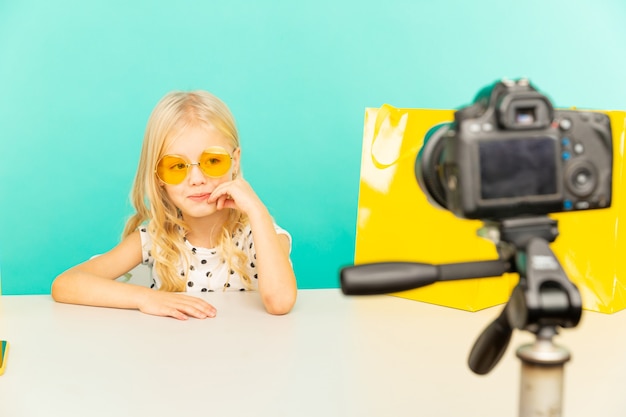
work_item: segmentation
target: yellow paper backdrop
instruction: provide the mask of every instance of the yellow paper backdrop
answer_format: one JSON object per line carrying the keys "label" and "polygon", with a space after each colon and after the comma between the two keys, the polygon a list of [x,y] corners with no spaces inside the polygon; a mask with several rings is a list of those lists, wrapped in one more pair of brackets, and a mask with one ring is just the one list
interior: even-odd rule
{"label": "yellow paper backdrop", "polygon": [[[365,118],[357,222],[355,264],[391,261],[411,261],[436,264],[497,259],[497,253],[493,243],[478,237],[476,232],[483,225],[481,221],[460,219],[448,211],[433,207],[420,188],[414,174],[415,159],[427,132],[435,125],[453,120],[454,110],[400,109],[385,104],[380,109],[366,108]],[[612,206],[608,209],[552,214],[559,223],[559,237],[551,246],[571,280],[579,286],[585,309],[609,313],[626,308],[626,254],[623,229],[625,225],[617,220],[624,217],[623,188],[624,184],[623,153],[626,112],[609,110],[613,133],[614,157]],[[437,283],[431,286],[393,294],[402,297],[470,311],[475,311],[506,302],[518,279],[517,274],[506,274],[500,277]]]}

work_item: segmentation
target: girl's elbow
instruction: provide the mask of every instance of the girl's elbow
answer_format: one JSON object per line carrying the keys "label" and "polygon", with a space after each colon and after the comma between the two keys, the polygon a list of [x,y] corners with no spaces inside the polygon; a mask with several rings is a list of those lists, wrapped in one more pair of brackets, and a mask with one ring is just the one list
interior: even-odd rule
{"label": "girl's elbow", "polygon": [[291,310],[291,308],[280,308],[270,307],[266,307],[266,310],[269,314],[279,316],[288,314]]}
{"label": "girl's elbow", "polygon": [[62,292],[60,288],[61,284],[59,284],[59,277],[58,277],[52,282],[51,289],[51,296],[54,300],[58,302],[60,298],[60,295]]}
{"label": "girl's elbow", "polygon": [[296,298],[296,292],[287,296],[279,297],[267,297],[263,300],[266,311],[270,314],[275,315],[284,315],[289,313],[292,309],[295,304]]}
{"label": "girl's elbow", "polygon": [[67,278],[64,272],[55,278],[56,279],[52,282],[51,289],[51,296],[55,301],[59,302],[63,302],[65,298],[67,283],[66,285]]}
{"label": "girl's elbow", "polygon": [[274,315],[284,315],[288,314],[291,310],[293,306],[266,306],[266,310],[269,314]]}

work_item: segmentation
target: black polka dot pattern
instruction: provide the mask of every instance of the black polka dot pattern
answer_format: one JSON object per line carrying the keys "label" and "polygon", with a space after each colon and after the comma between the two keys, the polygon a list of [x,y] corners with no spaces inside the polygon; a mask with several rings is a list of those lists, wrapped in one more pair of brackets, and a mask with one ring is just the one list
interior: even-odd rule
{"label": "black polka dot pattern", "polygon": [[[249,225],[236,231],[232,236],[232,240],[235,252],[243,252],[247,258],[240,266],[236,263],[232,265],[217,248],[206,248],[195,246],[183,236],[184,244],[187,248],[188,252],[177,269],[180,279],[184,281],[186,290],[197,292],[212,292],[217,288],[223,288],[228,291],[244,291],[256,289],[258,280],[257,264],[252,231]],[[142,246],[142,262],[152,268],[153,282],[149,283],[151,288],[157,289],[161,288],[161,281],[156,274],[156,270],[153,266],[155,261],[152,255],[151,239],[146,226],[139,227]],[[277,231],[284,233],[277,225]],[[241,261],[233,259],[234,263]]]}

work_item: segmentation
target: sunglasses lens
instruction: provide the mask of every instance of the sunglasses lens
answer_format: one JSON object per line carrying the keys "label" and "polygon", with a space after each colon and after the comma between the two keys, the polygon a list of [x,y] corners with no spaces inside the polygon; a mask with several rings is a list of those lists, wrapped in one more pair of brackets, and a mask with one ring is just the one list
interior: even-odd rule
{"label": "sunglasses lens", "polygon": [[204,174],[210,177],[220,177],[227,173],[231,166],[231,157],[225,150],[215,149],[209,149],[203,153],[200,162],[200,167]]}
{"label": "sunglasses lens", "polygon": [[185,178],[187,174],[187,164],[185,160],[177,156],[167,155],[161,158],[157,166],[157,174],[160,180],[168,184],[173,185],[181,183]]}

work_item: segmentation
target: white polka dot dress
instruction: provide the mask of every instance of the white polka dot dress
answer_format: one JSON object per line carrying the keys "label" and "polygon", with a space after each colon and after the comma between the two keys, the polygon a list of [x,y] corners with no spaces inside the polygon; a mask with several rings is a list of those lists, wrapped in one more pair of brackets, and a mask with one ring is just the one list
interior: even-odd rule
{"label": "white polka dot dress", "polygon": [[[185,239],[185,245],[189,251],[190,264],[188,271],[181,262],[179,266],[179,273],[186,281],[186,292],[240,291],[254,290],[258,288],[257,283],[256,252],[252,232],[249,225],[243,229],[237,230],[233,238],[235,245],[241,248],[246,255],[247,260],[243,269],[250,279],[249,287],[237,272],[233,271],[223,259],[217,250],[213,248],[195,247]],[[143,264],[150,266],[152,279],[152,288],[159,289],[161,285],[161,280],[157,275],[154,267],[154,259],[151,254],[152,248],[152,242],[145,226],[139,227],[142,247]],[[275,229],[277,233],[287,235],[291,244],[291,237],[287,231],[274,224]]]}

